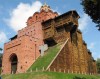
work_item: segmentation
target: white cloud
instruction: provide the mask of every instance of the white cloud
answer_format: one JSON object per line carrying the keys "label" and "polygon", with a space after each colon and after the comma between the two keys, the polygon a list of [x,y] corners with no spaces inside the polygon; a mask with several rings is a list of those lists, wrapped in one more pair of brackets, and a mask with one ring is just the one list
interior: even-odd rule
{"label": "white cloud", "polygon": [[79,29],[83,31],[84,29],[85,31],[88,26],[89,22],[89,20],[90,20],[88,16],[89,15],[84,14],[83,15],[79,20]]}
{"label": "white cloud", "polygon": [[29,17],[33,15],[37,10],[38,12],[42,4],[40,1],[36,1],[31,4],[25,3],[21,3],[15,8],[10,12],[10,18],[6,19],[6,21],[7,25],[11,27],[14,31],[17,31],[25,27],[26,26],[26,22],[28,18]]}
{"label": "white cloud", "polygon": [[3,43],[7,41],[7,37],[5,33],[4,32],[0,32],[0,43]]}
{"label": "white cloud", "polygon": [[53,12],[57,12],[60,16],[62,14],[58,11],[58,7],[56,5],[55,9],[51,9]]}
{"label": "white cloud", "polygon": [[88,46],[89,49],[93,49],[95,45],[95,43],[93,42],[89,44],[91,45]]}

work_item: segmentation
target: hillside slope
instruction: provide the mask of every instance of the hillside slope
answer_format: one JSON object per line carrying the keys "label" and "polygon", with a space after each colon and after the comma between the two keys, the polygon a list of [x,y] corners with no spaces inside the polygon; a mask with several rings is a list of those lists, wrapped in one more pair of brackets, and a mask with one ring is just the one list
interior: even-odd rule
{"label": "hillside slope", "polygon": [[100,79],[100,76],[88,75],[72,74],[68,74],[64,73],[59,72],[61,73],[57,72],[34,72],[30,73],[24,73],[20,74],[8,75],[4,75],[3,74],[2,79]]}
{"label": "hillside slope", "polygon": [[57,46],[49,47],[49,49],[45,52],[44,56],[40,56],[35,62],[36,63],[32,63],[34,64],[29,68],[28,73],[30,70],[35,71],[37,69],[38,70],[42,70],[43,68],[46,69],[50,63],[56,55],[60,49],[60,45],[55,45]]}

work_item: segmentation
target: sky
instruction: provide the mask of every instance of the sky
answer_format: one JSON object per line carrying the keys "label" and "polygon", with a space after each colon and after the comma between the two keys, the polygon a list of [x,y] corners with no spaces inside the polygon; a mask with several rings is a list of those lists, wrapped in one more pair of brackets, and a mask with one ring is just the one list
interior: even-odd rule
{"label": "sky", "polygon": [[59,13],[60,15],[68,11],[72,10],[76,10],[80,16],[79,23],[79,27],[78,27],[82,32],[83,38],[87,44],[88,49],[90,49],[90,51],[91,51],[94,58],[95,59],[100,58],[100,31],[98,31],[96,27],[95,28],[96,24],[94,24],[88,15],[84,13],[82,5],[80,5],[81,1],[80,3],[81,0],[0,0],[0,47],[3,48],[4,48],[4,43],[8,42],[10,38],[17,34],[17,31],[25,27],[26,27],[26,22],[28,18],[29,17],[33,15],[34,13],[35,12],[40,10],[40,8],[45,2],[50,6],[52,10]]}

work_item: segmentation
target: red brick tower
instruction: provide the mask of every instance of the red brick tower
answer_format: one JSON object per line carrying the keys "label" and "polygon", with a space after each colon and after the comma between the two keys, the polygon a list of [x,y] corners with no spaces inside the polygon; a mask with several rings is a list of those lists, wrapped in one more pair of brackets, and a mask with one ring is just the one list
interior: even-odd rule
{"label": "red brick tower", "polygon": [[11,38],[11,41],[7,43],[5,43],[4,48],[3,60],[2,67],[2,73],[4,74],[15,73],[19,73],[27,71],[30,66],[34,63],[36,59],[40,56],[39,47],[40,46],[44,44],[43,39],[42,26],[41,22],[42,24],[42,22],[55,17],[58,16],[57,12],[53,12],[47,4],[45,4],[41,7],[40,12],[36,12],[32,15],[34,16],[29,17],[27,21],[27,26],[24,28],[18,31],[18,35],[15,36]]}

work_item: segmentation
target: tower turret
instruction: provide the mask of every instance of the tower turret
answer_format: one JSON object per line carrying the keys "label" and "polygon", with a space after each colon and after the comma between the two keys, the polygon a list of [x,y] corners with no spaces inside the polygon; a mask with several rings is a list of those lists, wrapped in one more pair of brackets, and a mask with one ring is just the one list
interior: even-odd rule
{"label": "tower turret", "polygon": [[43,6],[41,6],[40,11],[42,11],[42,10],[47,12],[47,11],[51,10],[50,6],[48,6],[45,2]]}

